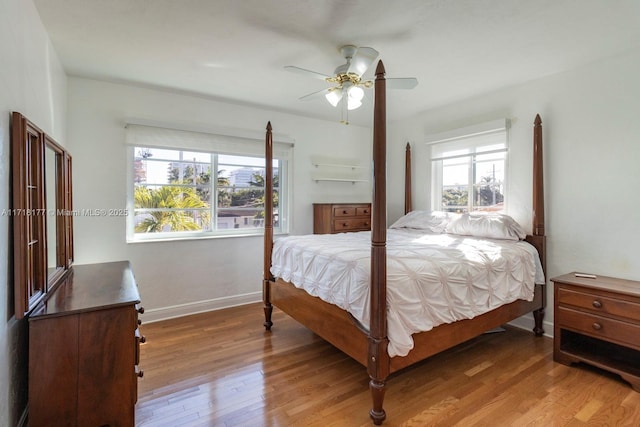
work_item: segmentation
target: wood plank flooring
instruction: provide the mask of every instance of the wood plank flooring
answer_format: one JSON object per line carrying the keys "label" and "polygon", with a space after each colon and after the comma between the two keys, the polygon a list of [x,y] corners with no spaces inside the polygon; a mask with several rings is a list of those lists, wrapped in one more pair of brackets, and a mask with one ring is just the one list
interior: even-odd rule
{"label": "wood plank flooring", "polygon": [[[261,303],[142,325],[147,341],[141,348],[141,364],[145,376],[139,380],[139,398],[136,410],[136,425],[140,427],[251,426],[372,426],[368,414],[371,405],[366,369],[276,309],[273,316],[274,326],[271,332],[264,331]],[[532,333],[508,327],[505,332],[486,334],[392,375],[388,380],[385,404],[387,419],[383,425],[408,427],[439,426],[640,426],[640,393],[632,391],[629,385],[614,375],[582,365],[570,367],[552,362],[552,339],[535,338]]]}

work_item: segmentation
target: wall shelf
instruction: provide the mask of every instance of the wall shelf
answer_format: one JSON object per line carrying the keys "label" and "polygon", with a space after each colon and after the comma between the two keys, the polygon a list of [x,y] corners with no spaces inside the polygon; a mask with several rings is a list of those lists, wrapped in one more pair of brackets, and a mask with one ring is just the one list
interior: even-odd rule
{"label": "wall shelf", "polygon": [[313,180],[317,182],[316,183],[323,181],[342,182],[350,182],[354,184],[358,182],[368,182],[368,180],[360,179],[337,178],[326,178],[318,177]]}
{"label": "wall shelf", "polygon": [[324,156],[312,156],[311,163],[315,170],[311,177],[316,183],[323,181],[326,182],[349,182],[353,184],[363,182],[369,182],[368,175],[369,168],[361,164],[361,159],[353,158],[344,158]]}
{"label": "wall shelf", "polygon": [[319,163],[315,163],[313,164],[316,168],[321,167],[326,167],[345,168],[354,170],[359,169],[364,169],[364,166],[351,165],[343,164],[339,164]]}

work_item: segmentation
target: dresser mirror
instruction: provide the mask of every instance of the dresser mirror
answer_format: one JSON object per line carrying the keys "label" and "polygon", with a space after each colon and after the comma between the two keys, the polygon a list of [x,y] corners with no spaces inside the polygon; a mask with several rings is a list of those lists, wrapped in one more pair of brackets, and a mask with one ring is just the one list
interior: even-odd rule
{"label": "dresser mirror", "polygon": [[71,265],[73,249],[71,203],[71,161],[68,152],[54,140],[21,114],[14,111],[11,122],[12,180],[12,205],[9,210],[13,233],[14,313],[17,319],[24,317],[62,280]]}
{"label": "dresser mirror", "polygon": [[66,270],[67,264],[65,249],[65,218],[66,214],[65,193],[65,150],[47,135],[45,135],[44,158],[44,185],[46,213],[45,217],[46,221],[47,274],[47,288],[51,288],[58,278]]}

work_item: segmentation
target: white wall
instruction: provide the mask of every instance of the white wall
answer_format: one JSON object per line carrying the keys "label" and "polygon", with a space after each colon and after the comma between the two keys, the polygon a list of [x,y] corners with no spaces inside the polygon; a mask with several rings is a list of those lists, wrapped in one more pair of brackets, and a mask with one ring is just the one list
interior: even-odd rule
{"label": "white wall", "polygon": [[[533,121],[536,113],[540,113],[543,123],[545,174],[547,254],[547,277],[551,278],[567,272],[576,271],[640,280],[640,250],[635,242],[640,238],[640,224],[638,220],[640,208],[640,169],[637,164],[640,154],[640,79],[640,50],[586,65],[580,68],[423,113],[389,125],[390,163],[403,166],[399,148],[410,141],[414,147],[414,208],[429,209],[429,175],[424,140],[427,135],[503,117],[511,118],[509,168],[508,211],[531,230],[531,148]],[[401,215],[402,200],[392,196],[392,217]],[[546,321],[552,321],[552,289],[549,285]],[[390,188],[401,186],[399,174],[391,174]],[[547,332],[552,333],[547,323]]]}
{"label": "white wall", "polygon": [[[10,207],[10,115],[12,111],[20,112],[61,143],[65,145],[66,103],[66,77],[33,4],[30,0],[1,0],[0,5],[0,181],[0,211]],[[27,345],[27,320],[16,321],[13,315],[13,285],[10,274],[12,268],[9,264],[9,217],[1,214],[0,219],[0,298],[0,426],[16,425],[26,405],[27,379],[26,368],[28,360]]]}
{"label": "white wall", "polygon": [[[73,158],[74,209],[126,208],[127,172],[124,123],[128,118],[200,129],[231,128],[254,132],[263,141],[267,121],[271,121],[274,132],[294,139],[292,233],[312,233],[312,203],[334,201],[370,201],[371,184],[316,182],[312,180],[312,156],[329,154],[347,158],[370,156],[371,134],[369,129],[338,124],[338,112],[335,122],[322,121],[169,92],[78,78],[69,78],[69,148]],[[83,217],[74,217],[75,264],[80,264],[128,259],[132,262],[146,311],[145,321],[243,302],[261,300],[261,291],[263,246],[261,237],[219,238],[203,240],[133,243],[125,243],[125,217]]]}

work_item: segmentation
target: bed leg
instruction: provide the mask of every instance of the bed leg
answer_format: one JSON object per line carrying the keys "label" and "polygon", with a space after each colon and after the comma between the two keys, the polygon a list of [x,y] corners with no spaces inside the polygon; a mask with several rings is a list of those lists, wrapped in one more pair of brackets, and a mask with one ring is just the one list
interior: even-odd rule
{"label": "bed leg", "polygon": [[388,340],[385,336],[383,339],[376,339],[370,336],[369,339],[368,362],[369,386],[372,398],[372,407],[370,411],[370,416],[375,425],[381,425],[386,418],[386,414],[383,408],[383,404],[385,393],[385,385],[389,372],[390,360],[387,352]]}
{"label": "bed leg", "polygon": [[370,416],[373,421],[375,425],[381,425],[386,418],[386,414],[383,408],[383,403],[385,392],[385,381],[371,379],[369,383],[369,387],[372,395],[373,405],[372,409],[370,411]]}
{"label": "bed leg", "polygon": [[264,326],[267,331],[270,331],[273,324],[272,319],[273,306],[272,306],[270,298],[270,280],[263,280],[263,307],[265,318]]}
{"label": "bed leg", "polygon": [[263,309],[264,309],[265,319],[264,326],[267,331],[270,331],[273,324],[272,320],[271,320],[273,309],[273,307],[271,303],[265,303]]}
{"label": "bed leg", "polygon": [[533,313],[535,325],[533,331],[535,335],[539,337],[544,335],[545,330],[544,332],[543,325],[543,320],[545,312],[544,308],[539,308],[541,309],[534,310]]}

